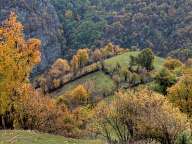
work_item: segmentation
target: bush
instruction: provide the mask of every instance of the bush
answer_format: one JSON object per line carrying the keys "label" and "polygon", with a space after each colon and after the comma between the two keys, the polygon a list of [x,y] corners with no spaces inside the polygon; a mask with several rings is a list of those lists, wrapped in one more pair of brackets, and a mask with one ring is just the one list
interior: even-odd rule
{"label": "bush", "polygon": [[191,75],[192,70],[190,69],[188,70],[184,70],[184,74],[183,75],[176,84],[172,86],[172,87],[168,89],[168,96],[171,101],[177,106],[179,107],[181,111],[186,113],[190,118],[192,115],[192,73]]}
{"label": "bush", "polygon": [[192,136],[190,131],[186,131],[178,135],[176,142],[176,144],[191,144],[192,142]]}
{"label": "bush", "polygon": [[70,71],[70,65],[69,65],[67,60],[63,59],[59,59],[61,58],[57,59],[53,65],[51,67],[51,69],[50,69],[48,74],[53,78],[58,78],[65,74],[69,73]]}
{"label": "bush", "polygon": [[148,90],[142,90],[135,93],[133,92],[117,93],[116,98],[112,103],[105,103],[99,104],[96,110],[96,115],[98,127],[100,132],[104,134],[110,144],[117,143],[129,143],[129,139],[150,139],[161,142],[163,144],[170,144],[175,143],[177,135],[185,130],[188,130],[190,126],[186,116],[183,114],[176,108],[164,97],[158,94],[152,92]]}
{"label": "bush", "polygon": [[[37,92],[32,90],[31,86],[26,86],[25,91],[22,92],[29,94],[27,95],[22,99],[22,103],[19,110],[17,114],[17,122],[14,123],[18,125],[17,127],[23,128],[24,129],[37,130],[43,132],[62,135],[67,137],[71,137],[78,138],[83,136],[87,134],[86,126],[91,116],[91,109],[88,108],[90,107],[85,107],[77,106],[71,110],[63,101],[59,100],[55,101],[55,100],[47,96],[44,96]],[[80,90],[76,90],[76,92],[79,92],[81,96],[81,94]]]}
{"label": "bush", "polygon": [[155,67],[153,67],[154,55],[151,49],[148,48],[143,50],[137,55],[139,56],[133,57],[135,56],[130,56],[130,64],[128,64],[132,67],[133,66],[139,66],[146,69],[147,70],[151,70]]}
{"label": "bush", "polygon": [[74,109],[74,108],[79,106],[82,105],[87,105],[89,101],[90,97],[89,97],[90,95],[87,89],[82,85],[79,85],[77,86],[73,89],[71,91],[67,91],[64,95],[58,98],[58,102],[63,102],[69,106],[70,108]]}
{"label": "bush", "polygon": [[170,57],[166,59],[164,63],[164,67],[165,67],[169,70],[175,70],[177,68],[183,67],[181,66],[184,64],[180,63],[182,62],[177,59],[171,58]]}
{"label": "bush", "polygon": [[166,93],[167,95],[167,88],[172,86],[172,85],[176,83],[176,76],[169,71],[168,69],[164,68],[162,69],[156,74],[155,79],[156,83],[160,84],[159,85],[159,88],[157,89],[161,90],[159,91],[165,95]]}

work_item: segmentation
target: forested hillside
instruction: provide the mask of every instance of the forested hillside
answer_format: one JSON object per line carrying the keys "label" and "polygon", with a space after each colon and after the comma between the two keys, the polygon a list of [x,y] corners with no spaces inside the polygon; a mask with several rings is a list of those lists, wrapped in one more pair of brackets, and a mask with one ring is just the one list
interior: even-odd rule
{"label": "forested hillside", "polygon": [[191,44],[192,42],[191,37],[192,25],[191,27],[192,19],[192,2],[189,0],[123,0],[63,0],[18,0],[14,1],[10,0],[0,0],[0,20],[5,19],[11,11],[15,11],[17,14],[20,21],[24,24],[26,37],[38,37],[42,42],[42,62],[34,72],[41,72],[53,63],[55,59],[63,56],[69,58],[80,48],[96,48],[104,46],[106,43],[111,42],[122,47],[136,49],[142,49],[148,47],[152,48],[155,53],[162,56],[166,56],[167,54],[177,56],[183,61],[192,56]]}
{"label": "forested hillside", "polygon": [[[106,42],[111,41],[116,44],[120,45],[122,47],[135,48],[135,47],[140,49],[148,47],[152,48],[157,54],[166,55],[168,53],[177,49],[185,49],[180,51],[182,51],[183,55],[189,55],[189,51],[184,48],[191,49],[192,11],[192,1],[188,0],[75,0],[77,1],[69,0],[50,0],[54,6],[59,16],[60,20],[63,25],[64,35],[67,40],[67,46],[73,50],[84,47],[88,47],[91,48],[103,46]],[[174,52],[171,54],[177,55],[178,51]]]}

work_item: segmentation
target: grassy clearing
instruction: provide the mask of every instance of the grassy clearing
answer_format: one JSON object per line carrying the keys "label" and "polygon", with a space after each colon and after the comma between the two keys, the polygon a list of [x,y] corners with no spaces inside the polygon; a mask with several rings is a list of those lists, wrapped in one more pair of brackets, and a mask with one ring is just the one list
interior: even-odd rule
{"label": "grassy clearing", "polygon": [[[113,57],[106,60],[105,59],[105,64],[109,71],[113,70],[117,64],[118,63],[120,64],[122,68],[128,68],[129,62],[130,62],[130,58],[131,54],[132,56],[136,56],[140,53],[137,51],[130,51],[132,52],[127,52],[123,54],[116,56]],[[162,66],[163,61],[164,63],[164,59],[159,57],[155,57],[154,64],[156,70],[159,70]]]}
{"label": "grassy clearing", "polygon": [[0,144],[35,144],[102,144],[104,143],[100,140],[79,140],[67,138],[61,136],[57,136],[46,134],[38,133],[31,131],[20,131],[22,130],[17,131],[13,131],[7,130],[9,131],[0,131]]}
{"label": "grassy clearing", "polygon": [[90,74],[74,81],[70,83],[65,85],[60,89],[50,94],[54,96],[59,96],[63,94],[65,92],[72,89],[78,85],[81,84],[86,84],[84,83],[89,82],[93,83],[94,88],[93,93],[93,94],[97,95],[105,93],[109,93],[113,92],[113,91],[115,88],[116,87],[114,82],[113,82],[111,78],[102,72],[97,72]]}

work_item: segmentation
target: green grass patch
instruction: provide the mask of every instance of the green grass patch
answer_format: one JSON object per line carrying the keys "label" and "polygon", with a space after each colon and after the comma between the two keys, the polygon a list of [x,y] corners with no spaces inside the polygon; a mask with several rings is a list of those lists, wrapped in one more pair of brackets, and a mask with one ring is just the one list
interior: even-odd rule
{"label": "green grass patch", "polygon": [[60,89],[55,91],[56,92],[51,93],[51,95],[56,96],[60,96],[67,91],[68,91],[74,88],[78,85],[81,84],[85,84],[85,83],[89,84],[91,82],[93,85],[93,95],[99,95],[105,93],[109,93],[113,92],[116,86],[112,79],[107,75],[102,72],[97,72],[90,74],[82,77],[65,85]]}
{"label": "green grass patch", "polygon": [[84,140],[78,139],[80,140],[67,138],[60,136],[56,136],[48,134],[38,133],[37,133],[33,131],[23,131],[21,130],[17,131],[13,131],[7,130],[9,131],[2,130],[4,131],[0,131],[0,144],[101,144],[105,143],[100,140]]}
{"label": "green grass patch", "polygon": [[[116,67],[117,63],[119,63],[120,64],[122,68],[128,68],[129,62],[130,62],[130,58],[131,54],[132,56],[136,56],[140,53],[137,51],[130,51],[132,52],[127,52],[123,54],[116,56],[113,57],[106,60],[105,59],[105,64],[108,70],[111,71]],[[159,57],[155,56],[154,65],[155,69],[158,70],[161,68],[164,61],[164,59]]]}

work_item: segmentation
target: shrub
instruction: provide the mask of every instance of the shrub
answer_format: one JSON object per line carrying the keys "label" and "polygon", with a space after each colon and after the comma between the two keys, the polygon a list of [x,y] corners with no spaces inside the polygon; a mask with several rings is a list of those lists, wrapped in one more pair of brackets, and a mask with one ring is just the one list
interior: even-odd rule
{"label": "shrub", "polygon": [[164,63],[164,67],[165,67],[169,70],[175,70],[177,68],[183,67],[181,66],[183,65],[182,62],[177,59],[171,58],[170,57],[166,59]]}
{"label": "shrub", "polygon": [[133,92],[117,93],[116,98],[112,103],[107,103],[99,104],[96,110],[96,115],[98,127],[108,140],[109,144],[118,143],[128,143],[131,138],[138,139],[150,139],[158,141],[164,144],[170,144],[175,143],[177,135],[185,130],[189,129],[189,124],[186,116],[179,111],[179,109],[175,108],[166,98],[160,95],[144,89],[135,93]]}
{"label": "shrub", "polygon": [[53,65],[51,67],[51,69],[50,69],[48,74],[53,78],[58,78],[65,74],[69,73],[70,71],[70,65],[69,65],[67,60],[63,59],[59,59],[61,58],[57,59]]}
{"label": "shrub", "polygon": [[100,61],[102,58],[102,54],[100,50],[101,49],[95,49],[92,55],[92,58],[94,62]]}
{"label": "shrub", "polygon": [[139,56],[133,57],[135,56],[130,56],[130,60],[129,64],[131,67],[134,66],[139,66],[146,69],[147,70],[151,70],[155,67],[153,67],[154,55],[151,49],[148,48],[143,50],[137,55]]}
{"label": "shrub", "polygon": [[180,111],[187,113],[191,118],[192,114],[192,79],[191,70],[187,70],[189,71],[185,71],[183,75],[176,84],[172,86],[172,87],[168,89],[168,96],[171,101],[177,105],[175,106],[177,106],[182,110]]}
{"label": "shrub", "polygon": [[182,133],[177,136],[176,144],[191,144],[192,142],[192,136],[190,131],[186,131]]}
{"label": "shrub", "polygon": [[71,108],[74,109],[76,107],[81,106],[79,105],[84,105],[88,104],[89,98],[91,97],[89,97],[90,95],[87,89],[82,85],[79,85],[77,86],[73,89],[72,90],[67,92],[62,96],[59,99],[59,101],[63,101],[66,104]]}
{"label": "shrub", "polygon": [[176,83],[176,76],[169,71],[168,69],[164,68],[162,69],[157,73],[155,77],[155,81],[159,84],[159,88],[160,92],[164,94],[164,95],[167,94],[167,88],[172,86],[172,85]]}

